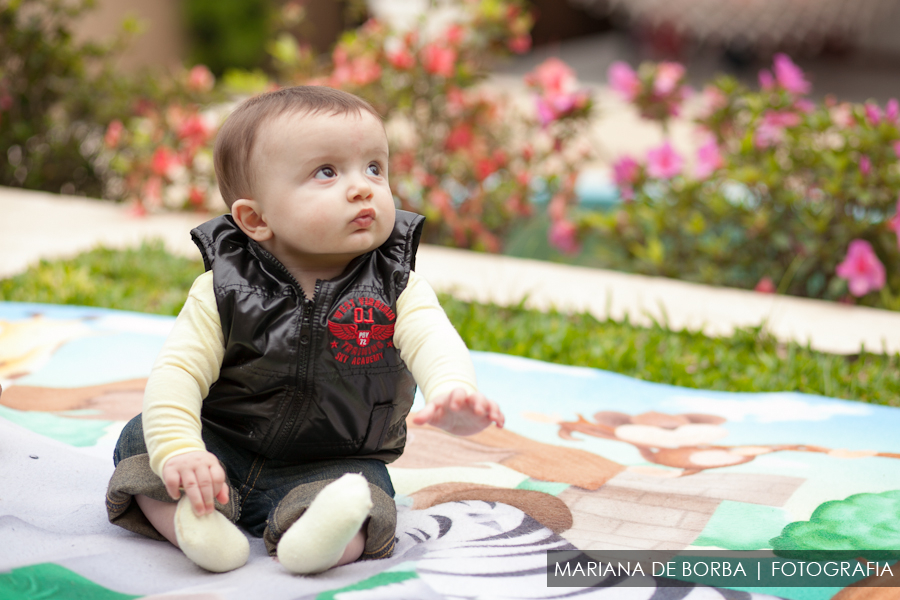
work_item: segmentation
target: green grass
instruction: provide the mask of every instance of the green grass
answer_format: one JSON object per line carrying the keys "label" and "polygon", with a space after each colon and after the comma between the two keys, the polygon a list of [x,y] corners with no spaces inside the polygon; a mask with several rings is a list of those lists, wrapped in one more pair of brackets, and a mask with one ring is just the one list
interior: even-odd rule
{"label": "green grass", "polygon": [[[900,407],[900,354],[888,355],[865,352],[849,357],[820,353],[796,344],[782,344],[758,329],[745,329],[728,338],[710,338],[695,332],[671,330],[661,325],[648,328],[610,321],[600,321],[587,314],[544,313],[523,308],[466,303],[445,295],[440,298],[449,316],[471,349],[505,353],[557,363],[600,368],[645,380],[687,387],[744,392],[797,391]],[[64,261],[44,261],[18,276],[0,281],[0,300],[85,305],[170,315],[177,314],[195,277],[204,271],[201,263],[169,255],[157,242],[135,250],[117,251],[101,248]]]}

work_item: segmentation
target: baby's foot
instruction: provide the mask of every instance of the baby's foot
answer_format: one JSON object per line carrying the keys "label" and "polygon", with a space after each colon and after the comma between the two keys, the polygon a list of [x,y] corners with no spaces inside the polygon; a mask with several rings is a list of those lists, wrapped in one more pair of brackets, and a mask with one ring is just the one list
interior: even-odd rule
{"label": "baby's foot", "polygon": [[186,556],[200,567],[213,572],[226,572],[240,567],[246,563],[249,555],[249,544],[247,539],[237,527],[218,511],[197,517],[187,496],[183,496],[178,503],[175,514],[175,532],[179,547]]}
{"label": "baby's foot", "polygon": [[286,569],[296,574],[308,574],[322,572],[337,564],[349,542],[361,528],[373,506],[367,480],[359,474],[346,474],[321,490],[307,510],[284,534],[278,544],[277,553],[279,560]]}

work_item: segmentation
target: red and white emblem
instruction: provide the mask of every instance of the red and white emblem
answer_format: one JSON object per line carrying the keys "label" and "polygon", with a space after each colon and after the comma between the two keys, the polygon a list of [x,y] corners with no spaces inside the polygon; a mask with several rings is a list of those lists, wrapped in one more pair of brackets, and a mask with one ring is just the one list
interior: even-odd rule
{"label": "red and white emblem", "polygon": [[394,323],[396,315],[390,306],[380,300],[369,297],[355,297],[342,302],[332,315],[327,324],[329,333],[333,336],[330,346],[336,360],[341,363],[354,366],[369,365],[385,359],[385,351],[393,347]]}
{"label": "red and white emblem", "polygon": [[393,336],[394,330],[394,324],[386,325],[372,324],[370,330],[360,330],[356,323],[346,324],[339,324],[329,320],[328,325],[329,331],[337,338],[345,341],[356,340],[359,347],[366,347],[370,340],[388,340]]}

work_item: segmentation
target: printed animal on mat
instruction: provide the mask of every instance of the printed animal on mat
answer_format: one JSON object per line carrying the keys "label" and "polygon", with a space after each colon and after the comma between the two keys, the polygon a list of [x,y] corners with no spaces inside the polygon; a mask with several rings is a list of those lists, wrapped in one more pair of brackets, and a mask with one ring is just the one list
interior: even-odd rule
{"label": "printed animal on mat", "polygon": [[842,449],[833,449],[805,444],[743,445],[727,446],[713,443],[727,436],[728,430],[721,426],[727,419],[717,415],[690,413],[672,415],[653,411],[635,415],[612,411],[601,411],[593,415],[593,423],[579,414],[576,421],[565,421],[539,416],[542,420],[554,422],[559,426],[559,436],[567,440],[578,441],[572,434],[576,432],[594,437],[618,441],[630,444],[636,448],[644,459],[654,464],[681,469],[680,476],[692,475],[708,469],[726,467],[750,462],[760,455],[783,451],[810,452],[822,453],[839,458],[860,458],[873,456],[900,458],[900,454],[865,450],[857,451]]}

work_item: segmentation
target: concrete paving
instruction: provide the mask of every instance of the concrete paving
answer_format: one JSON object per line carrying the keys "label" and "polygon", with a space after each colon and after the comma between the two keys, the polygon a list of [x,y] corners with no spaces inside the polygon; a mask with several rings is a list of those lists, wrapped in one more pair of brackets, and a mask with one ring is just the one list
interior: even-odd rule
{"label": "concrete paving", "polygon": [[[900,352],[900,313],[813,300],[687,283],[663,278],[656,278],[424,245],[419,252],[417,270],[439,291],[451,292],[461,299],[509,305],[519,304],[524,298],[526,306],[567,311],[588,311],[599,319],[628,317],[632,323],[648,325],[655,322],[668,324],[672,329],[700,330],[712,336],[727,335],[740,327],[763,325],[780,340],[794,340],[825,352],[855,354],[864,346],[868,351]],[[14,275],[43,258],[69,257],[98,245],[120,248],[139,245],[143,239],[161,239],[169,250],[188,257],[200,258],[188,232],[207,217],[195,214],[174,213],[135,217],[124,206],[95,200],[0,187],[0,279]]]}

